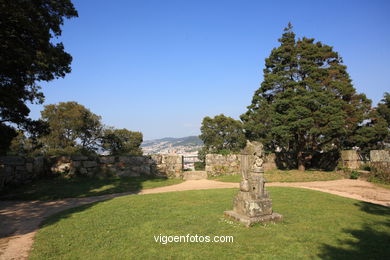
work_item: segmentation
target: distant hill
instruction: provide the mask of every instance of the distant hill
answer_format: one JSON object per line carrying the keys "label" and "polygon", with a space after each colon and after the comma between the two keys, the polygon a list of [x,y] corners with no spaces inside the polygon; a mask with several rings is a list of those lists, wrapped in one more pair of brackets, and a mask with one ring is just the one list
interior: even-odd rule
{"label": "distant hill", "polygon": [[170,150],[174,150],[178,153],[186,153],[195,152],[199,150],[203,145],[203,141],[196,136],[187,136],[189,137],[176,138],[168,137],[160,139],[151,140],[147,140],[142,143],[141,147],[146,154],[168,153]]}

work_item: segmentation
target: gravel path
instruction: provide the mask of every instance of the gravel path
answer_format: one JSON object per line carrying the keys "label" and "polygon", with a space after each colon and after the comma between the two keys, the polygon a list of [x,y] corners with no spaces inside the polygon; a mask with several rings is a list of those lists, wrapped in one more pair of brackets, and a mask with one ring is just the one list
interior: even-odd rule
{"label": "gravel path", "polygon": [[[189,180],[182,183],[174,185],[150,189],[143,190],[139,192],[132,192],[84,198],[74,198],[52,201],[0,201],[0,260],[7,259],[27,259],[29,251],[32,247],[34,236],[43,220],[51,215],[67,209],[95,202],[132,194],[151,194],[177,191],[209,189],[230,188],[238,188],[239,184],[235,183],[220,182],[211,180]],[[390,190],[376,186],[368,182],[357,180],[348,180],[343,180],[310,182],[290,183],[269,183],[267,186],[291,187],[304,188],[321,191],[341,196],[386,206],[390,208]]]}

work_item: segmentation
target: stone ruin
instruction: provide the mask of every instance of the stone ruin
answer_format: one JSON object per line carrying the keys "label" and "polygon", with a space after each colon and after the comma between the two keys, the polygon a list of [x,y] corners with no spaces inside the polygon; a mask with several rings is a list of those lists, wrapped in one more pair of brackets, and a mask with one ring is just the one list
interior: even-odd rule
{"label": "stone ruin", "polygon": [[282,215],[272,212],[272,202],[267,191],[265,189],[264,169],[263,168],[264,159],[263,144],[256,142],[247,142],[247,146],[241,153],[241,160],[240,169],[242,177],[242,180],[240,184],[240,190],[234,199],[233,204],[233,210],[224,212],[225,216],[240,222],[249,227],[255,223],[274,222],[282,220]]}

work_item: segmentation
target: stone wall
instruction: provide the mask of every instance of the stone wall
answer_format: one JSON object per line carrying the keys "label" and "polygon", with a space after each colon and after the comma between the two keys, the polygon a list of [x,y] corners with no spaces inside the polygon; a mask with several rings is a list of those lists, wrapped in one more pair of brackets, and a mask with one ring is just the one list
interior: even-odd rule
{"label": "stone wall", "polygon": [[163,175],[172,178],[182,178],[183,176],[183,166],[184,168],[183,156],[174,154],[154,154],[156,155],[151,155],[151,159],[155,162],[155,166],[156,174],[159,175]]}
{"label": "stone wall", "polygon": [[371,173],[372,173],[374,177],[381,179],[383,181],[390,183],[390,150],[374,150],[370,151],[370,161]]}
{"label": "stone wall", "polygon": [[206,164],[205,169],[207,173],[208,176],[232,175],[234,175],[239,174],[240,160],[240,155],[236,154],[223,155],[219,154],[207,154],[206,157]]}
{"label": "stone wall", "polygon": [[41,177],[47,173],[46,168],[47,164],[45,158],[43,157],[29,158],[25,158],[17,156],[0,156],[0,190],[2,190],[5,186],[10,185],[14,185],[25,184],[29,183],[34,180]]}
{"label": "stone wall", "polygon": [[[205,169],[208,176],[232,175],[240,174],[240,154],[231,154],[227,155],[215,154],[206,154],[206,164]],[[277,168],[275,161],[276,157],[273,153],[265,156],[264,161],[263,167],[265,171]]]}
{"label": "stone wall", "polygon": [[0,190],[9,185],[15,185],[24,184],[41,177],[52,174],[60,174],[70,176],[86,176],[88,177],[99,176],[103,177],[108,176],[124,176],[128,177],[147,176],[163,176],[171,178],[182,178],[183,158],[181,155],[164,155],[158,154],[150,156],[97,156],[91,157],[79,155],[54,157],[46,158],[42,157],[32,158],[27,158],[16,156],[10,156],[0,157]]}
{"label": "stone wall", "polygon": [[277,169],[276,160],[276,155],[275,153],[271,153],[269,154],[265,154],[264,159],[264,161],[263,165],[264,171],[268,171],[270,170]]}
{"label": "stone wall", "polygon": [[355,150],[344,150],[340,152],[340,160],[342,167],[350,169],[359,169],[364,162],[362,158],[359,153]]}

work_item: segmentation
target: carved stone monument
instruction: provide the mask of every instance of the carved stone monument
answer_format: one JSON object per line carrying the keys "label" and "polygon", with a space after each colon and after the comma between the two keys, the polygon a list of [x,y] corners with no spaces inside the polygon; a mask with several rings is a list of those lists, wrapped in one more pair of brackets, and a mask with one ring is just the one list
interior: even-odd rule
{"label": "carved stone monument", "polygon": [[233,210],[224,212],[225,216],[226,216],[240,222],[246,226],[250,226],[255,223],[274,222],[282,220],[282,215],[272,212],[272,201],[269,197],[269,195],[264,186],[265,183],[263,166],[264,158],[263,146],[261,143],[248,141],[246,147],[241,153],[241,162],[240,169],[242,176],[242,180],[240,184],[240,190],[234,199],[233,204]]}

